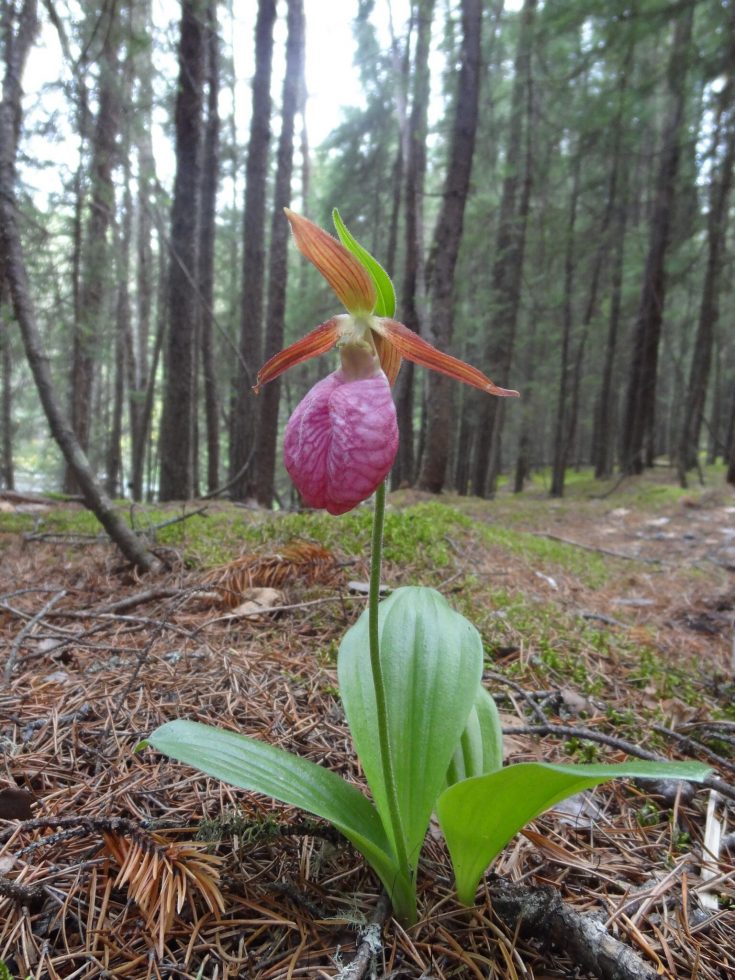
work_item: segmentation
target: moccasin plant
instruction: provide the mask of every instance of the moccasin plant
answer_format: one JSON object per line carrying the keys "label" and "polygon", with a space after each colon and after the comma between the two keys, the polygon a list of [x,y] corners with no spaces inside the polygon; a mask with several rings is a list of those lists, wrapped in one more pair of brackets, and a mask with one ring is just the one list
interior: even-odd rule
{"label": "moccasin plant", "polygon": [[260,740],[187,720],[171,721],[154,731],[145,744],[228,783],[296,806],[330,822],[360,851],[382,881],[398,918],[408,926],[417,920],[416,879],[420,853],[432,813],[436,813],[448,845],[460,901],[471,905],[482,874],[505,845],[525,824],[562,799],[617,776],[702,780],[710,770],[701,764],[632,761],[616,765],[562,765],[527,763],[504,767],[501,728],[494,701],[482,684],[483,646],[477,630],[433,589],[403,586],[379,602],[385,480],[399,445],[392,388],[403,357],[497,396],[518,394],[496,386],[482,372],[438,350],[394,319],[395,297],[390,279],[378,263],[352,238],[335,210],[334,219],[341,243],[306,219],[287,211],[299,249],[322,273],[348,311],[327,321],[268,361],[258,375],[256,390],[285,370],[337,345],[342,367],[315,385],[296,408],[287,425],[284,446],[285,464],[305,503],[340,515],[375,493],[369,606],[341,641],[338,659],[339,685],[347,721],[371,797],[332,771]]}

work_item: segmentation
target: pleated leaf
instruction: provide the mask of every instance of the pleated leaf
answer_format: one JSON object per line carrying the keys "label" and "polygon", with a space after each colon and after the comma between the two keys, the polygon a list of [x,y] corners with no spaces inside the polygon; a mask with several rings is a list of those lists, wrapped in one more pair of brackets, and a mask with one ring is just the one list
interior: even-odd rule
{"label": "pleated leaf", "polygon": [[311,813],[331,823],[360,851],[382,880],[398,909],[415,901],[413,883],[400,878],[397,866],[376,808],[361,792],[332,771],[264,742],[233,732],[186,720],[175,720],[159,727],[146,739],[149,745],[168,756],[232,785],[268,796]]}
{"label": "pleated leaf", "polygon": [[[379,605],[380,657],[386,690],[389,744],[394,771],[402,834],[410,865],[415,868],[429,820],[445,781],[449,763],[458,744],[474,702],[481,675],[483,655],[481,639],[472,624],[453,610],[439,593],[427,588],[401,587]],[[376,705],[369,653],[368,616],[366,611],[342,639],[338,662],[339,685],[349,725],[364,772],[387,831],[391,827],[377,725]]]}
{"label": "pleated leaf", "polygon": [[468,779],[450,786],[438,800],[437,813],[449,850],[455,874],[458,897],[465,904],[472,904],[477,886],[485,870],[516,833],[528,822],[563,799],[616,777],[668,779],[678,778],[701,782],[711,770],[703,764],[632,761],[614,765],[558,765],[538,763],[524,763],[510,766],[486,775]]}
{"label": "pleated leaf", "polygon": [[502,727],[494,699],[484,687],[480,686],[471,712],[457,748],[452,758],[447,774],[447,786],[466,778],[483,775],[502,768],[503,755]]}

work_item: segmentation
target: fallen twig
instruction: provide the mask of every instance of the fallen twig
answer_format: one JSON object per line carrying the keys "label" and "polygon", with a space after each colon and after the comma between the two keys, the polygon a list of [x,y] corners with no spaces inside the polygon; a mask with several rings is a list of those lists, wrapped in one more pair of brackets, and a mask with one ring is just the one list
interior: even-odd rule
{"label": "fallen twig", "polygon": [[[552,724],[506,728],[502,729],[504,735],[553,735],[566,738],[578,738],[599,743],[642,759],[661,762],[669,761],[664,756],[651,752],[625,740],[588,729]],[[735,800],[735,788],[716,775],[710,775],[701,780],[700,785],[716,790],[730,799]]]}
{"label": "fallen twig", "polygon": [[507,928],[524,936],[529,936],[546,947],[564,949],[579,968],[601,980],[653,980],[660,976],[657,970],[645,963],[635,951],[608,933],[602,921],[595,915],[578,912],[564,903],[557,889],[548,886],[536,887],[495,879],[488,882],[488,893],[492,908]]}
{"label": "fallen twig", "polygon": [[0,897],[4,898],[8,898],[18,905],[32,908],[38,905],[42,899],[43,895],[42,887],[35,885],[26,885],[21,882],[8,879],[0,874]]}
{"label": "fallen twig", "polygon": [[[89,611],[91,616],[103,613],[118,613],[126,611],[139,605],[159,599],[176,597],[185,593],[190,593],[196,590],[173,587],[158,587],[121,599],[115,602],[93,608]],[[80,613],[85,612],[81,609]]]}
{"label": "fallen twig", "polygon": [[262,611],[253,612],[243,616],[236,615],[231,612],[206,621],[200,624],[193,633],[191,637],[195,637],[206,628],[221,622],[239,622],[259,616],[269,616],[276,613],[297,611],[334,602],[342,602],[347,599],[358,599],[367,600],[367,595],[346,595],[340,594],[332,596],[309,600],[300,603],[275,606],[263,607]]}
{"label": "fallen twig", "polygon": [[149,535],[159,530],[182,522],[192,517],[204,514],[209,509],[206,505],[156,524],[152,525],[144,529],[140,529],[135,532],[141,535]]}
{"label": "fallen twig", "polygon": [[17,658],[19,650],[25,638],[53,607],[59,601],[67,595],[66,590],[61,590],[53,595],[37,614],[32,617],[21,630],[12,645],[4,670],[4,677],[6,684],[9,683]]}
{"label": "fallen twig", "polygon": [[646,557],[618,552],[568,539],[549,532],[528,532],[535,536],[545,538],[557,541],[564,544],[619,559],[644,563],[663,565],[667,563],[662,559],[651,557]]}
{"label": "fallen twig", "polygon": [[726,769],[735,773],[735,763],[715,752],[707,746],[698,740],[689,737],[659,724],[653,724],[653,730],[662,735],[677,742],[691,752],[701,754]]}
{"label": "fallen twig", "polygon": [[525,690],[516,682],[495,671],[484,670],[484,676],[503,684],[510,688],[526,700],[533,713],[542,725],[546,724],[546,716],[537,701],[533,693]]}
{"label": "fallen twig", "polygon": [[588,620],[592,620],[601,622],[605,624],[622,628],[628,628],[628,625],[619,620],[607,615],[587,610],[581,610],[578,615],[582,618]]}
{"label": "fallen twig", "polygon": [[380,896],[374,912],[369,924],[362,929],[362,933],[355,957],[338,975],[337,980],[362,980],[374,962],[377,955],[381,948],[381,937],[382,929],[389,914],[391,905],[387,895],[384,891]]}
{"label": "fallen twig", "polygon": [[24,833],[40,829],[63,830],[71,828],[83,828],[90,833],[112,832],[122,834],[139,833],[148,827],[148,821],[135,821],[122,817],[99,817],[80,814],[71,816],[55,816],[39,817],[15,823],[11,826],[0,831],[0,842],[4,841],[19,831]]}

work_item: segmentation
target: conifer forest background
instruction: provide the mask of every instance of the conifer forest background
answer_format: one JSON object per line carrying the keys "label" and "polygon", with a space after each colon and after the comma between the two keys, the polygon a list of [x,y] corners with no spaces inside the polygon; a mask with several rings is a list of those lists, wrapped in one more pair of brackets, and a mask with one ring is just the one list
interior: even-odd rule
{"label": "conifer forest background", "polygon": [[[306,62],[329,61],[339,38],[310,30],[311,13],[338,0],[188,0],[162,6],[152,0],[1,0],[3,82],[0,134],[0,487],[88,494],[94,483],[110,498],[177,500],[217,493],[268,507],[297,504],[280,459],[279,440],[287,415],[311,384],[333,367],[334,354],[302,365],[253,396],[254,376],[267,357],[339,311],[339,303],[291,242],[284,205],[331,229],[332,207],[394,278],[399,319],[441,348],[477,365],[497,383],[521,390],[522,400],[505,403],[405,363],[394,390],[402,436],[391,485],[492,497],[501,482],[520,492],[533,474],[543,470],[550,494],[561,497],[571,468],[592,468],[599,479],[666,463],[682,481],[697,480],[705,463],[720,463],[735,482],[735,358],[732,191],[735,156],[735,1],[726,0],[351,0],[352,57],[362,99],[336,112],[330,133],[316,141],[308,133]],[[59,62],[58,75],[39,83],[37,67],[46,57]]]}

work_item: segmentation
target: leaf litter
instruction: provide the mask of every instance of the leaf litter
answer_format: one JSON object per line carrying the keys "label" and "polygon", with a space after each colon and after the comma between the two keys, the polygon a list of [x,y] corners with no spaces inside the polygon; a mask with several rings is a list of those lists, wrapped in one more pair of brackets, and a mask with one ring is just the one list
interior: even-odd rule
{"label": "leaf litter", "polygon": [[[156,584],[123,579],[112,551],[103,544],[25,543],[16,535],[3,535],[0,580],[0,642],[6,658],[16,649],[8,684],[0,695],[1,788],[26,793],[33,810],[0,815],[0,957],[20,976],[237,978],[338,977],[584,977],[572,945],[528,937],[509,915],[508,887],[541,894],[551,884],[574,922],[601,922],[653,975],[710,979],[735,976],[735,854],[721,843],[718,855],[706,852],[707,810],[718,815],[720,841],[732,838],[732,799],[680,785],[667,798],[645,784],[610,784],[536,820],[508,846],[481,885],[473,911],[457,906],[443,841],[430,832],[419,875],[421,923],[407,934],[382,908],[379,886],[357,854],[330,829],[276,803],[229,787],[135,746],[156,726],[178,716],[213,723],[270,741],[330,767],[361,785],[337,693],[334,651],[344,630],[364,607],[364,597],[348,591],[338,550],[294,539],[248,553],[210,572],[178,566]],[[428,570],[417,553],[386,567],[386,584],[433,583],[478,623],[488,652],[486,682],[502,709],[509,761],[622,761],[617,741],[678,758],[710,759],[730,787],[735,743],[730,653],[734,583],[720,558],[728,535],[710,533],[720,503],[668,504],[654,517],[621,498],[549,513],[548,507],[526,508],[524,530],[530,535],[553,533],[588,546],[627,553],[633,541],[645,562],[603,554],[606,581],[592,585],[574,544],[553,543],[548,555],[512,545],[491,548],[483,532],[508,523],[501,510],[467,501],[474,523],[451,534],[449,566]],[[278,588],[285,598],[277,616],[223,618],[250,588]],[[657,531],[679,526],[683,512],[687,531],[713,543],[661,552]],[[393,496],[393,506],[418,521],[422,499],[406,493]],[[717,611],[711,631],[687,625]],[[623,597],[650,599],[651,605],[612,605]],[[367,577],[366,561],[357,559],[350,574]],[[603,511],[617,532],[601,534]],[[582,737],[585,731],[611,739],[606,745]]]}

